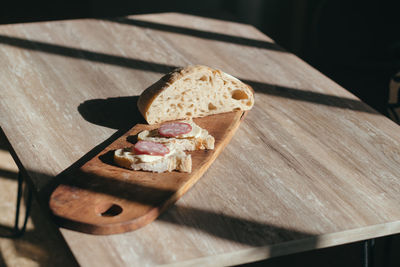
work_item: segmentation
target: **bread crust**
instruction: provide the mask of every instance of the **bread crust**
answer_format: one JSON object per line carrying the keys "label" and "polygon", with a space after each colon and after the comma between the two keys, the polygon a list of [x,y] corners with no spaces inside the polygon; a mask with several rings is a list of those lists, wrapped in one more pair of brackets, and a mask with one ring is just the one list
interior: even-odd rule
{"label": "bread crust", "polygon": [[169,81],[174,72],[171,72],[162,77],[162,78],[152,85],[143,91],[139,98],[137,102],[137,105],[138,109],[144,118],[147,120],[147,116],[146,112],[149,108],[156,97],[169,85]]}

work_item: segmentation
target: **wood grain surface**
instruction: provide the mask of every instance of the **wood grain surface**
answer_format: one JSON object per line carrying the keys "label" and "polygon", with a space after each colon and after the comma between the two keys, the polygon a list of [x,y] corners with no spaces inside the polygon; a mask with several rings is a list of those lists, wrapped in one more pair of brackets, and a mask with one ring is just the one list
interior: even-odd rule
{"label": "wood grain surface", "polygon": [[215,139],[215,147],[211,150],[200,150],[186,153],[191,154],[192,162],[192,173],[173,172],[157,173],[127,170],[114,164],[113,156],[116,149],[131,147],[136,141],[137,136],[141,131],[157,129],[160,125],[137,124],[131,129],[78,169],[59,180],[61,184],[57,186],[50,196],[49,205],[52,212],[57,218],[59,224],[67,228],[92,234],[112,234],[128,232],[144,226],[151,222],[189,190],[201,177],[229,142],[233,136],[247,112],[238,111],[198,118],[192,120],[198,125],[209,132]]}
{"label": "wood grain surface", "polygon": [[47,195],[57,178],[92,158],[142,119],[133,105],[142,91],[174,67],[192,64],[201,64],[220,69],[249,83],[255,90],[255,105],[225,149],[191,190],[152,223],[133,232],[107,236],[94,236],[62,228],[61,232],[81,266],[220,265],[231,265],[313,249],[337,245],[400,232],[400,127],[376,112],[340,86],[294,55],[285,51],[256,29],[247,25],[181,14],[167,13],[134,16],[116,19],[88,19],[9,25],[0,25],[0,123],[14,150],[18,163],[25,168],[45,208]]}

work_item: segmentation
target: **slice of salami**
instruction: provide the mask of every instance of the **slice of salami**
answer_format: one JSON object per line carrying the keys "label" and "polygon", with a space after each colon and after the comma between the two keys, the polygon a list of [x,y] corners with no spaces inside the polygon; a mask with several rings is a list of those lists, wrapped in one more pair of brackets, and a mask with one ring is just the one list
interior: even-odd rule
{"label": "slice of salami", "polygon": [[161,125],[158,131],[161,136],[168,137],[175,137],[183,134],[190,133],[188,132],[192,131],[192,127],[190,124],[181,122],[173,122],[169,123],[166,123]]}
{"label": "slice of salami", "polygon": [[169,153],[169,149],[163,144],[155,142],[149,141],[138,141],[134,146],[134,150],[136,154],[143,154],[152,155],[163,156]]}

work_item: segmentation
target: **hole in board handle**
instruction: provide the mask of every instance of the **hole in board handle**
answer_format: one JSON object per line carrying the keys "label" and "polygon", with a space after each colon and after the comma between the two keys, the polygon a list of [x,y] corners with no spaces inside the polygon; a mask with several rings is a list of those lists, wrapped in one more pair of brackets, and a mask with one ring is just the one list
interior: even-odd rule
{"label": "hole in board handle", "polygon": [[122,207],[116,204],[112,203],[105,203],[107,204],[102,204],[96,207],[95,211],[99,216],[106,217],[113,217],[118,215],[122,213],[123,210]]}

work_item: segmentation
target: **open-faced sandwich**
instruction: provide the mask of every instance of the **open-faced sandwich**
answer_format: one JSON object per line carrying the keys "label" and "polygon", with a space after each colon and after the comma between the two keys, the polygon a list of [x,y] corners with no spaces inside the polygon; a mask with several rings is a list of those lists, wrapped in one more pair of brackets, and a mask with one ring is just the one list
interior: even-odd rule
{"label": "open-faced sandwich", "polygon": [[138,141],[133,147],[115,150],[114,160],[117,165],[130,169],[157,172],[162,172],[175,170],[185,172],[191,172],[191,157],[183,151],[193,151],[203,149],[214,149],[214,137],[205,130],[193,122],[192,118],[239,110],[250,110],[255,102],[252,88],[234,77],[221,71],[204,66],[197,65],[178,69],[166,75],[143,92],[139,98],[138,103],[139,110],[149,124],[163,123],[157,128],[150,131],[141,131],[137,137]]}
{"label": "open-faced sandwich", "polygon": [[209,134],[208,131],[200,127],[196,124],[190,119],[176,122],[169,122],[163,124],[157,129],[150,131],[143,131],[138,134],[138,140],[144,140],[157,142],[165,144],[174,144],[177,149],[185,150],[189,151],[193,151],[201,149],[214,149],[214,137]]}
{"label": "open-faced sandwich", "polygon": [[183,150],[175,149],[174,145],[165,145],[160,143],[149,141],[138,141],[134,146],[127,148],[117,149],[114,154],[114,162],[119,166],[134,170],[140,170],[156,172],[160,173],[161,172],[177,170],[183,172],[191,172],[192,161],[191,160],[191,155],[187,155]]}

